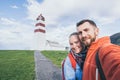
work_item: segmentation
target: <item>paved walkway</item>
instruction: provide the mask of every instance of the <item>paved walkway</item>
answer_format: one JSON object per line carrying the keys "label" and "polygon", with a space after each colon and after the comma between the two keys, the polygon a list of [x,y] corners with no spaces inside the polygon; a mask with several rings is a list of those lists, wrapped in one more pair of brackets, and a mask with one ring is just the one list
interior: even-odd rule
{"label": "paved walkway", "polygon": [[61,70],[52,64],[53,63],[40,53],[40,51],[36,51],[34,52],[35,62],[35,66],[36,76],[36,80],[62,80],[61,74]]}

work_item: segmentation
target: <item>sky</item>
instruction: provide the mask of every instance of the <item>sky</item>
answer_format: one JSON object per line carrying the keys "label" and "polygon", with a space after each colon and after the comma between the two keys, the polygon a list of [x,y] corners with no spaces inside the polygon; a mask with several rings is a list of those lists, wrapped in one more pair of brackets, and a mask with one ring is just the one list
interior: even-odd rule
{"label": "sky", "polygon": [[120,0],[61,0],[63,1],[59,0],[0,0],[0,50],[23,50],[30,49],[30,50],[34,49],[34,32],[36,21],[37,16],[41,13],[45,17],[46,33],[46,39],[51,41],[60,42],[58,43],[64,46],[69,46],[68,36],[73,32],[76,31],[76,23],[83,19],[90,19],[94,21],[97,25],[100,30],[99,36],[101,37],[104,36],[109,36],[118,32],[120,32],[120,4],[119,6]]}

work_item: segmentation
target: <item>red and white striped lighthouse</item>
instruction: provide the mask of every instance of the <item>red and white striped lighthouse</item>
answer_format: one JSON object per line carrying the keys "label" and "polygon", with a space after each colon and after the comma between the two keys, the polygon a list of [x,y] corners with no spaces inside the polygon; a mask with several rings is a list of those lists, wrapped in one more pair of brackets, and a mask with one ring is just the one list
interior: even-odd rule
{"label": "red and white striped lighthouse", "polygon": [[45,28],[45,19],[42,15],[41,13],[36,19],[37,23],[35,25],[35,31],[34,29],[35,37],[35,50],[44,50],[45,49],[45,45],[46,41],[45,36],[46,31]]}

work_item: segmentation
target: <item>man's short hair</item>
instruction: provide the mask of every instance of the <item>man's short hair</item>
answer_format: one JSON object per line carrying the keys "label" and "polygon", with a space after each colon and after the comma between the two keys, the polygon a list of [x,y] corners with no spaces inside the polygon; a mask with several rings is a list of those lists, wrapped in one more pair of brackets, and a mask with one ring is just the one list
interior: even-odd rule
{"label": "man's short hair", "polygon": [[85,19],[81,21],[76,24],[77,27],[81,25],[86,22],[87,22],[96,27],[97,27],[96,23],[94,21],[87,19]]}

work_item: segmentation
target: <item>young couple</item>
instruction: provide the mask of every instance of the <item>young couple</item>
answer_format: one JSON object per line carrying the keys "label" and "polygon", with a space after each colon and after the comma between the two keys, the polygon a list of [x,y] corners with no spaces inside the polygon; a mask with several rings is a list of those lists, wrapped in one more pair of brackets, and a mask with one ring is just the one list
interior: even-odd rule
{"label": "young couple", "polygon": [[69,42],[71,49],[68,55],[63,63],[62,67],[63,75],[63,80],[102,80],[100,76],[96,65],[96,61],[95,57],[97,52],[99,53],[100,65],[101,63],[102,67],[106,80],[119,80],[120,78],[119,73],[120,75],[120,46],[116,45],[111,43],[110,38],[109,36],[104,37],[100,38],[98,38],[99,29],[98,28],[94,21],[90,20],[83,20],[79,22],[78,22],[76,26],[77,26],[77,32],[71,34],[69,38]]}

